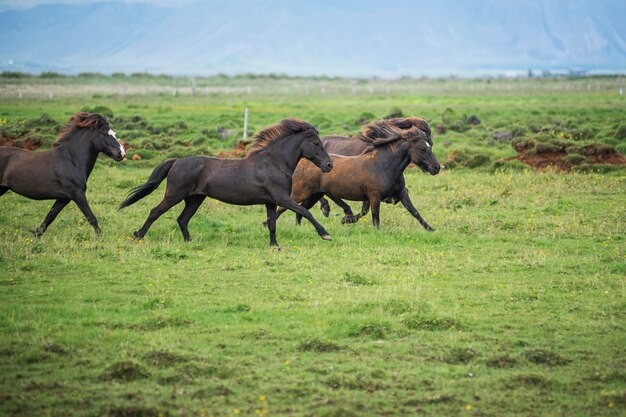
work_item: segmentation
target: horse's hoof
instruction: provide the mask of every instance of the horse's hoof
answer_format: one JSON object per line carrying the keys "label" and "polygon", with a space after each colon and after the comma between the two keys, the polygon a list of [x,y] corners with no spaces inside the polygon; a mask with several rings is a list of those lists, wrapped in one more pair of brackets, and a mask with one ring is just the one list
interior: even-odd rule
{"label": "horse's hoof", "polygon": [[330,210],[323,208],[322,207],[321,211],[324,217],[329,217],[330,211]]}
{"label": "horse's hoof", "polygon": [[261,223],[263,227],[267,227],[268,225],[268,221],[264,221]]}
{"label": "horse's hoof", "polygon": [[282,250],[281,246],[277,245],[273,245],[273,250],[278,252],[282,251]]}
{"label": "horse's hoof", "polygon": [[342,224],[352,224],[357,223],[358,219],[359,218],[355,216],[351,216],[347,215],[348,216],[344,216],[341,221]]}
{"label": "horse's hoof", "polygon": [[136,232],[133,232],[133,239],[135,240],[139,240],[143,239],[143,236],[140,235],[138,231],[134,231]]}
{"label": "horse's hoof", "polygon": [[426,230],[426,231],[430,232],[434,232],[437,230],[433,228],[429,226],[430,227],[425,228]]}
{"label": "horse's hoof", "polygon": [[43,235],[43,231],[42,233],[39,228],[35,228],[37,229],[31,229],[30,231],[34,236],[38,238],[42,236]]}
{"label": "horse's hoof", "polygon": [[330,235],[326,234],[320,237],[323,238],[321,239],[328,241],[332,241],[332,237]]}

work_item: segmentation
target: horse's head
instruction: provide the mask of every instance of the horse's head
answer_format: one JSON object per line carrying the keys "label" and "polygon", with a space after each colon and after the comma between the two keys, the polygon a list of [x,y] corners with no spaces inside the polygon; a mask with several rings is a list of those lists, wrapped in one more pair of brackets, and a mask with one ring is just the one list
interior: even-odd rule
{"label": "horse's head", "polygon": [[70,127],[61,136],[59,140],[57,140],[57,144],[65,142],[72,133],[77,129],[86,131],[88,136],[95,151],[104,153],[118,162],[123,159],[125,155],[125,151],[122,144],[117,138],[115,132],[110,128],[108,120],[102,115],[97,113],[79,112],[70,118]]}
{"label": "horse's head", "polygon": [[424,132],[423,130],[415,129],[410,140],[411,144],[409,153],[411,161],[417,165],[422,171],[430,173],[432,175],[438,174],[440,170],[440,166],[432,151],[433,142],[430,132]]}
{"label": "horse's head", "polygon": [[125,151],[122,143],[118,140],[115,132],[111,128],[106,118],[102,115],[98,115],[100,118],[97,125],[97,137],[94,138],[93,142],[96,150],[105,154],[116,161],[119,161],[123,159],[125,155]]}
{"label": "horse's head", "polygon": [[315,128],[305,130],[303,133],[305,139],[304,140],[301,148],[303,157],[311,161],[316,165],[324,172],[329,172],[334,167],[331,159],[327,152],[325,151],[318,132]]}

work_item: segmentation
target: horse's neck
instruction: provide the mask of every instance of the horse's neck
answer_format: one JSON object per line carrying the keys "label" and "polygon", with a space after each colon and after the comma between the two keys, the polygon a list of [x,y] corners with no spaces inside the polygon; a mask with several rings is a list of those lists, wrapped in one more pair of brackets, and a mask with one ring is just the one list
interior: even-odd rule
{"label": "horse's neck", "polygon": [[85,178],[89,177],[97,160],[98,152],[94,150],[88,138],[85,138],[84,135],[77,135],[73,137],[66,139],[55,148],[56,152],[63,158],[71,161],[73,165],[77,167],[80,172],[85,174]]}
{"label": "horse's neck", "polygon": [[271,144],[264,150],[257,154],[259,158],[264,158],[279,166],[281,170],[287,174],[292,175],[302,155],[301,148],[301,141],[306,139],[296,140],[293,138],[285,137]]}
{"label": "horse's neck", "polygon": [[381,172],[385,172],[393,179],[399,177],[404,171],[410,163],[409,146],[408,142],[404,141],[397,141],[397,142],[386,145],[375,150],[376,156],[375,158],[376,162],[381,168]]}

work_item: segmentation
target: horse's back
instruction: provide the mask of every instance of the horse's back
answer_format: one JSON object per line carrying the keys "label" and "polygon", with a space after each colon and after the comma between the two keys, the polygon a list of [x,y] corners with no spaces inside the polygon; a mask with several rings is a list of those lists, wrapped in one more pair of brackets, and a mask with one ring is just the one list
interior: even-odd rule
{"label": "horse's back", "polygon": [[364,142],[358,139],[352,137],[336,136],[328,136],[321,138],[324,149],[329,153],[340,155],[345,155],[349,156],[362,154],[367,149],[368,145]]}

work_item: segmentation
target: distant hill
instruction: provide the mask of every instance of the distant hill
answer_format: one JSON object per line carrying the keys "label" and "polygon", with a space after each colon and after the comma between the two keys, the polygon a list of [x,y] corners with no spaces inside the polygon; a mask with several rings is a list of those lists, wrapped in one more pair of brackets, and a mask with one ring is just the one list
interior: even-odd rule
{"label": "distant hill", "polygon": [[133,72],[142,71],[186,74],[282,73],[294,75],[316,75],[379,76],[470,74],[482,71],[569,68],[588,70],[626,70],[626,2],[620,0],[594,1],[514,1],[496,0],[474,1],[442,0],[438,1],[406,0],[383,1],[365,0],[329,0],[303,1],[279,0],[215,0],[173,7],[162,7],[144,3],[105,2],[87,5],[46,5],[24,10],[11,10],[0,13],[0,70]]}

